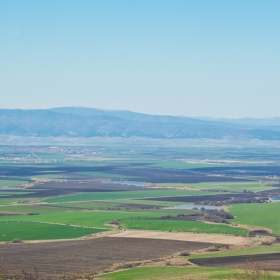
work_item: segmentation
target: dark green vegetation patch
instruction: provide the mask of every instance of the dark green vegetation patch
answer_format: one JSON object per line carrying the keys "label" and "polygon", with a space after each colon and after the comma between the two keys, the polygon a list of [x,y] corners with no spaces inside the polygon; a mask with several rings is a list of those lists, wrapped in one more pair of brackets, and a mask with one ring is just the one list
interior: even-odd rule
{"label": "dark green vegetation patch", "polygon": [[11,241],[15,239],[22,240],[36,240],[59,239],[67,239],[76,238],[92,234],[98,233],[104,231],[100,229],[88,228],[76,227],[64,225],[59,225],[43,223],[28,222],[24,222],[0,221],[0,241]]}

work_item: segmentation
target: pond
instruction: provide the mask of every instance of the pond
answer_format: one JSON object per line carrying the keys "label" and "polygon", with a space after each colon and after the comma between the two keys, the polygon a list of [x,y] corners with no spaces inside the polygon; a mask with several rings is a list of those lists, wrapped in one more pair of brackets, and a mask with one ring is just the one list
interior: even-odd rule
{"label": "pond", "polygon": [[11,189],[11,187],[4,186],[0,186],[0,190],[4,190]]}
{"label": "pond", "polygon": [[124,185],[131,185],[139,187],[144,187],[148,184],[145,182],[129,181],[102,181],[99,183],[105,184],[109,184]]}
{"label": "pond", "polygon": [[221,210],[221,208],[217,206],[200,205],[177,205],[175,206],[170,207],[166,208],[163,209],[191,209],[198,208],[196,209],[201,210],[203,208],[207,210]]}
{"label": "pond", "polygon": [[270,197],[270,200],[273,201],[280,201],[280,197]]}

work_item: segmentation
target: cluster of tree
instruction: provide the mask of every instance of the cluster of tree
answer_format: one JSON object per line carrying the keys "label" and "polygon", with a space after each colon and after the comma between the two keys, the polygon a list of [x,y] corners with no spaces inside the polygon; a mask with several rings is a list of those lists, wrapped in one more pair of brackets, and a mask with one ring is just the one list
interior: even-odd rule
{"label": "cluster of tree", "polygon": [[221,223],[230,224],[230,220],[229,222],[228,219],[235,219],[234,215],[224,210],[207,210],[203,207],[201,212],[192,213],[190,214],[186,214],[180,213],[175,216],[169,215],[163,216],[159,219],[183,220],[201,220],[216,223]]}
{"label": "cluster of tree", "polygon": [[263,203],[268,202],[269,198],[270,197],[252,197],[248,198],[236,197],[232,197],[234,198],[219,201],[215,200],[200,201],[196,202],[201,205],[222,206],[225,205],[237,204],[246,203]]}
{"label": "cluster of tree", "polygon": [[230,220],[229,222],[228,219],[233,219],[235,218],[234,215],[226,211],[222,210],[206,210],[208,211],[203,211],[203,213],[202,220],[203,220],[215,223],[221,223],[230,224]]}

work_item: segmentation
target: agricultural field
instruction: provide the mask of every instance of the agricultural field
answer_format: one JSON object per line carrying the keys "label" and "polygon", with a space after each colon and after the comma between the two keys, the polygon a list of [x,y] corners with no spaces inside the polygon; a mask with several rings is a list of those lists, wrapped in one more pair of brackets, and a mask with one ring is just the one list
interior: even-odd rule
{"label": "agricultural field", "polygon": [[265,185],[259,181],[252,182],[248,181],[246,182],[236,182],[210,183],[201,183],[187,184],[173,183],[159,184],[159,186],[170,187],[186,188],[190,188],[200,190],[208,190],[206,191],[213,190],[236,192],[240,192],[249,191],[254,192],[272,189],[274,188],[268,185]]}
{"label": "agricultural field", "polygon": [[[125,143],[97,140],[87,146],[62,146],[58,148],[37,145],[33,146],[5,146],[1,147],[0,166],[0,256],[11,269],[31,268],[35,260],[44,277],[54,277],[47,267],[55,267],[57,276],[66,271],[73,273],[79,271],[101,273],[97,278],[110,279],[144,279],[148,274],[150,279],[159,279],[163,275],[173,279],[181,279],[186,276],[196,280],[197,275],[204,275],[205,279],[219,279],[222,274],[230,279],[239,264],[234,258],[229,265],[227,258],[219,267],[218,261],[210,263],[206,259],[242,257],[243,262],[251,255],[259,262],[258,256],[262,254],[274,264],[280,258],[276,253],[280,252],[279,245],[263,246],[262,241],[278,243],[277,235],[280,231],[278,214],[279,202],[270,203],[269,198],[280,196],[280,161],[277,156],[278,148],[268,147],[213,146],[207,147],[202,143],[197,144],[172,140],[155,143],[131,141]],[[142,263],[154,259],[148,267],[135,267],[125,263],[134,261]],[[122,264],[126,270],[119,272],[109,270],[116,263]],[[181,240],[171,239],[172,234],[185,234]],[[212,242],[205,242],[194,235],[203,236]],[[154,238],[158,233],[165,233],[161,239]],[[241,242],[225,242],[231,238]],[[276,271],[276,266],[272,264],[271,269]],[[23,254],[29,256],[21,261]],[[278,279],[278,271],[273,279]],[[253,230],[259,230],[254,236]],[[200,267],[192,267],[193,263]],[[134,232],[135,236],[128,234]]]}
{"label": "agricultural field", "polygon": [[[170,279],[174,280],[185,279],[201,280],[202,279],[237,279],[235,274],[236,270],[228,268],[224,268],[198,267],[145,267],[141,268],[135,268],[128,270],[113,273],[103,274],[97,277],[97,279],[123,280],[133,279],[138,280],[150,279],[154,280],[163,279]],[[280,279],[280,273],[274,272],[269,279]],[[239,270],[240,275],[245,275],[245,273],[241,270]]]}
{"label": "agricultural field", "polygon": [[233,269],[219,268],[220,269],[215,268],[193,267],[144,267],[142,268],[134,268],[129,270],[117,272],[113,273],[103,274],[97,277],[97,279],[124,280],[134,279],[139,280],[148,279],[152,279],[156,280],[161,279],[182,279],[183,276],[186,279],[216,279],[222,275],[225,277],[233,278],[234,277],[233,273]]}
{"label": "agricultural field", "polygon": [[3,187],[9,187],[13,186],[13,187],[17,186],[21,186],[28,183],[28,181],[21,180],[23,181],[17,180],[0,180],[0,186]]}
{"label": "agricultural field", "polygon": [[230,250],[219,252],[210,252],[206,254],[193,255],[193,256],[188,257],[188,259],[193,260],[191,259],[212,258],[225,257],[249,255],[258,255],[262,254],[279,253],[280,251],[280,245],[278,244],[279,245],[263,246],[256,247],[241,249],[234,250]]}
{"label": "agricultural field", "polygon": [[14,244],[9,243],[1,244],[0,258],[6,261],[7,267],[14,271],[20,271],[23,267],[29,270],[33,268],[35,263],[38,268],[42,277],[54,277],[65,272],[69,273],[86,272],[98,272],[112,266],[116,263],[122,263],[147,260],[160,258],[171,255],[179,251],[196,250],[203,249],[212,245],[208,243],[165,240],[143,239],[121,238],[115,238],[105,237],[86,240],[79,240],[55,242],[45,242]]}
{"label": "agricultural field", "polygon": [[100,229],[90,228],[76,227],[64,225],[58,225],[47,223],[38,222],[14,221],[1,221],[0,224],[1,231],[1,235],[0,239],[2,242],[4,241],[23,240],[21,241],[28,240],[65,239],[76,238],[92,234],[96,234],[105,230]]}
{"label": "agricultural field", "polygon": [[[77,202],[83,201],[102,200],[106,200],[129,199],[139,199],[155,197],[167,197],[173,195],[177,196],[192,195],[197,194],[197,191],[182,190],[184,191],[178,190],[172,190],[166,189],[168,190],[151,190],[147,191],[143,190],[139,191],[130,191],[124,192],[120,191],[116,192],[98,192],[88,193],[76,194],[64,196],[57,197],[44,200],[45,202],[50,203],[65,203],[79,201]],[[211,193],[205,192],[201,191],[200,195],[206,195]]]}
{"label": "agricultural field", "polygon": [[234,205],[229,208],[230,212],[237,216],[236,221],[237,223],[247,225],[266,228],[269,229],[275,233],[280,233],[280,218],[278,214],[280,210],[280,203],[271,203],[257,204],[253,203],[251,204],[246,204]]}
{"label": "agricultural field", "polygon": [[267,270],[280,271],[279,262],[280,257],[280,253],[273,253],[271,254],[263,254],[245,255],[225,257],[197,259],[192,260],[193,263],[200,266],[211,267],[222,267],[240,269],[241,267],[245,268],[246,266],[249,267],[249,261],[254,264],[263,267]]}
{"label": "agricultural field", "polygon": [[248,232],[248,230],[240,228],[232,227],[226,225],[222,225],[218,224],[214,225],[196,221],[164,220],[164,223],[162,220],[146,219],[131,219],[129,220],[125,220],[120,223],[123,228],[127,229],[150,230],[168,231],[177,232],[182,232],[205,233],[210,233],[229,234],[236,235],[234,234],[242,235],[246,235]]}

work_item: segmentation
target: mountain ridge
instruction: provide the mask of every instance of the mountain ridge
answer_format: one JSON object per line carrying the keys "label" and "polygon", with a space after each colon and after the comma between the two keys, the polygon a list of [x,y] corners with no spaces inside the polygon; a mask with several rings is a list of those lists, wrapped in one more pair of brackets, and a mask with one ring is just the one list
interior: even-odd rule
{"label": "mountain ridge", "polygon": [[108,110],[78,107],[59,107],[48,109],[0,109],[0,135],[31,136],[45,137],[49,136],[88,137],[93,137],[97,136],[106,137],[144,137],[161,139],[170,138],[198,138],[221,139],[225,138],[236,139],[280,140],[280,118],[274,118],[277,125],[271,125],[271,121],[264,119],[263,123],[258,123],[258,119],[250,119],[250,121],[227,119],[205,119],[180,116],[158,115],[152,115],[132,112],[125,110]]}

